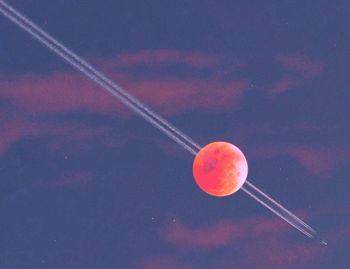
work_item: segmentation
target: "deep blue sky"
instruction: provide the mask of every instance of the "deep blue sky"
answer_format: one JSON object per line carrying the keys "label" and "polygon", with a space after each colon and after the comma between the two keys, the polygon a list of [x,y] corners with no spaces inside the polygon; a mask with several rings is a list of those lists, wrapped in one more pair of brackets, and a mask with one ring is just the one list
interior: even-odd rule
{"label": "deep blue sky", "polygon": [[58,39],[106,73],[173,123],[200,144],[221,140],[232,142],[244,151],[249,161],[249,179],[317,229],[330,244],[325,248],[303,236],[242,192],[220,199],[205,195],[194,183],[191,169],[193,157],[143,120],[129,111],[4,17],[0,17],[0,268],[31,268],[100,269],[217,268],[306,269],[323,268],[346,269],[350,263],[347,253],[350,246],[349,170],[350,152],[349,103],[350,33],[349,4],[345,1],[297,1],[107,1],[75,0],[67,1],[8,1]]}

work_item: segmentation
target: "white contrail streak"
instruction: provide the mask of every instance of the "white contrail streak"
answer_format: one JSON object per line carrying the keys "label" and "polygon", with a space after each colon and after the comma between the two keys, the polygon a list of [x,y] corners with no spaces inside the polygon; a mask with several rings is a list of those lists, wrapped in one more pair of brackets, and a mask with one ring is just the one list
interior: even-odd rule
{"label": "white contrail streak", "polygon": [[245,192],[256,200],[261,204],[269,209],[274,213],[283,219],[291,225],[307,236],[311,238],[315,238],[317,234],[315,230],[308,225],[292,213],[256,187],[247,180],[242,188]]}
{"label": "white contrail streak", "polygon": [[190,152],[195,155],[197,150],[201,148],[200,146],[178,129],[138,100],[93,67],[76,54],[70,50],[39,27],[25,17],[12,7],[3,1],[0,1],[0,11],[7,17],[42,43],[51,50],[56,53],[73,66],[98,84],[111,94],[116,97],[127,106],[171,138]]}
{"label": "white contrail streak", "polygon": [[[202,147],[196,143],[189,137],[159,115],[153,111],[136,98],[123,89],[89,64],[83,59],[69,49],[27,18],[4,1],[0,0],[0,12],[14,23],[24,30],[52,51],[56,53],[66,61],[100,86],[150,123],[191,153],[195,156]],[[316,238],[316,231],[292,213],[252,184],[248,180],[241,189],[261,204],[283,219],[288,223],[310,238]],[[321,243],[326,245],[326,242],[322,240]]]}

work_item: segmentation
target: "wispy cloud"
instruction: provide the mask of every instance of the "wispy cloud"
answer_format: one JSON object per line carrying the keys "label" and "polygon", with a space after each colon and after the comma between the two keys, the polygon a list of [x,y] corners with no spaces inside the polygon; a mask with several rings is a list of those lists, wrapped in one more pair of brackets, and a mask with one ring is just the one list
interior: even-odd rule
{"label": "wispy cloud", "polygon": [[257,237],[275,232],[280,233],[289,229],[285,224],[278,220],[261,217],[255,217],[253,218],[248,218],[241,220],[223,220],[211,225],[200,227],[187,227],[178,220],[167,227],[163,233],[163,239],[168,242],[180,248],[203,250],[208,250],[218,248],[231,246],[241,240],[251,236],[253,234]]}
{"label": "wispy cloud", "polygon": [[27,122],[22,120],[10,121],[4,121],[4,119],[1,123],[0,128],[1,133],[0,142],[0,154],[5,152],[9,145],[10,145],[18,140],[25,138],[23,137],[28,137],[38,135],[39,131],[36,127],[31,124]]}
{"label": "wispy cloud", "polygon": [[250,154],[256,158],[268,159],[273,158],[280,156],[288,156],[294,159],[303,167],[310,173],[313,174],[326,177],[330,175],[336,167],[338,165],[343,162],[350,160],[350,149],[341,148],[333,147],[312,147],[304,145],[291,145],[283,144],[279,145],[273,144],[275,145],[262,146],[264,145],[256,146],[250,149]]}
{"label": "wispy cloud", "polygon": [[278,55],[276,58],[282,65],[284,67],[288,70],[293,71],[303,76],[304,78],[309,79],[313,78],[320,75],[323,71],[325,66],[323,62],[313,59],[312,59],[304,55],[298,54],[292,54],[290,55]]}
{"label": "wispy cloud", "polygon": [[[206,109],[220,109],[231,108],[240,104],[240,100],[248,85],[247,80],[228,80],[219,76],[199,77],[188,75],[185,80],[182,76],[162,77],[146,76],[137,79],[129,72],[113,69],[114,66],[133,66],[141,64],[145,66],[162,64],[160,67],[164,68],[163,64],[170,64],[181,62],[196,68],[209,67],[214,74],[217,70],[217,64],[221,58],[201,53],[180,52],[168,50],[159,51],[144,51],[133,54],[126,54],[103,62],[102,66],[123,86],[146,103],[164,113],[170,115],[182,113],[191,109],[201,108]],[[2,82],[0,85],[2,89],[1,95],[17,104],[33,112],[62,112],[82,110],[105,113],[118,110],[125,108],[117,101],[80,74],[75,72],[57,72],[51,75],[44,76],[34,75],[28,75],[11,82]]]}
{"label": "wispy cloud", "polygon": [[302,86],[306,81],[311,80],[321,75],[325,68],[325,64],[318,60],[312,59],[304,55],[298,54],[287,54],[285,55],[281,54],[276,56],[277,61],[279,62],[284,70],[283,71],[284,75],[274,83],[268,87],[267,93],[272,96],[280,94],[296,88]]}
{"label": "wispy cloud", "polygon": [[298,85],[298,81],[294,78],[286,75],[287,76],[285,76],[273,84],[268,91],[268,94],[271,95],[275,95],[280,94],[286,92],[291,89],[297,86]]}
{"label": "wispy cloud", "polygon": [[[258,267],[263,268],[275,269],[280,268],[297,268],[302,265],[311,264],[317,264],[319,259],[325,253],[326,249],[320,245],[310,242],[296,241],[289,239],[290,229],[288,225],[273,217],[253,217],[247,217],[234,220],[221,220],[213,223],[200,226],[196,225],[187,226],[178,220],[174,223],[169,223],[161,233],[161,239],[167,243],[172,245],[176,248],[173,252],[163,255],[144,258],[140,264],[140,268],[145,269],[170,268],[212,268],[213,266],[223,268],[241,268],[245,269]],[[208,253],[216,253],[216,260],[210,264],[205,263],[205,258]],[[194,255],[196,256],[200,255],[202,261],[189,258]]]}
{"label": "wispy cloud", "polygon": [[[240,105],[242,97],[248,87],[248,82],[242,79],[230,80],[217,74],[223,59],[218,56],[204,53],[192,52],[184,52],[173,50],[149,50],[124,54],[107,60],[98,60],[103,68],[118,82],[145,103],[164,115],[170,116],[184,113],[191,110],[201,109],[208,110],[222,110],[235,108]],[[0,81],[1,92],[0,97],[6,99],[14,108],[20,111],[16,117],[9,118],[1,117],[3,130],[0,142],[0,151],[3,152],[11,144],[27,136],[55,136],[69,134],[72,139],[82,137],[92,136],[96,137],[98,131],[101,135],[102,130],[75,123],[66,123],[39,119],[48,116],[53,117],[78,112],[86,112],[95,114],[112,115],[117,119],[124,120],[129,119],[133,114],[117,100],[77,72],[57,72],[48,75],[28,74],[11,81]],[[129,68],[133,69],[138,66],[158,66],[162,68],[175,63],[181,63],[191,67],[195,70],[205,68],[209,69],[211,74],[208,78],[188,75],[184,78],[180,75],[162,77],[146,76],[136,78]],[[25,116],[26,112],[29,115],[41,115],[35,119]],[[127,69],[115,69],[115,67],[122,67]],[[5,108],[4,113],[8,113]]]}

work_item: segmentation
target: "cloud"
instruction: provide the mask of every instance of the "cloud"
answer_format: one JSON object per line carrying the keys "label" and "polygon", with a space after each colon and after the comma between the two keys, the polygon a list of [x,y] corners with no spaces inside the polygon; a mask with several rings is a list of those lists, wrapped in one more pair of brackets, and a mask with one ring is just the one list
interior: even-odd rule
{"label": "cloud", "polygon": [[[277,127],[268,122],[258,122],[253,124],[242,124],[226,131],[222,133],[220,139],[231,142],[234,137],[234,143],[242,149],[246,154],[248,160],[268,160],[283,157],[288,157],[295,162],[308,173],[324,178],[328,178],[342,165],[350,160],[350,148],[329,144],[320,144],[319,141],[315,144],[305,143],[299,142],[294,139],[290,142],[276,142],[275,138],[279,136],[283,138],[287,134],[294,134],[294,138],[306,135],[310,137],[314,135],[314,132],[318,132],[320,128],[325,129],[315,125],[297,123],[291,127]],[[174,143],[170,141],[160,144],[161,149],[165,154],[173,156],[182,156],[183,150]],[[203,141],[210,141],[210,132],[208,133],[201,133],[196,140]],[[258,144],[256,138],[259,137]]]}
{"label": "cloud", "polygon": [[[350,237],[350,232],[347,221],[350,210],[349,206],[343,207],[322,207],[313,212],[313,218],[323,220],[323,229],[319,235],[329,243],[326,247],[315,240],[311,240],[297,235],[297,231],[277,217],[273,216],[248,216],[233,220],[223,219],[207,224],[186,225],[177,218],[175,222],[167,222],[160,234],[160,240],[168,245],[160,254],[142,258],[139,264],[139,269],[180,268],[193,269],[200,268],[204,269],[215,268],[233,268],[248,269],[252,268],[271,269],[278,269],[282,268],[293,269],[308,267],[318,267],[324,263],[325,258],[330,261],[335,258],[339,257],[339,245],[346,244]],[[295,213],[307,220],[304,212],[300,211]],[[210,238],[214,241],[210,244],[206,237]]]}
{"label": "cloud", "polygon": [[268,87],[267,94],[274,96],[283,93],[301,86],[307,81],[315,78],[322,74],[323,70],[324,72],[325,64],[320,61],[312,59],[304,55],[296,54],[284,55],[280,54],[275,57],[285,70],[281,78]]}
{"label": "cloud", "polygon": [[299,74],[305,78],[306,79],[310,79],[318,76],[323,72],[324,68],[324,63],[321,62],[317,60],[311,59],[308,57],[304,55],[293,54],[291,55],[279,55],[275,58],[282,64],[282,66],[291,71],[293,71]]}
{"label": "cloud", "polygon": [[[174,50],[146,50],[138,52],[122,54],[108,59],[95,59],[115,80],[146,104],[153,108],[162,115],[169,116],[182,114],[192,110],[217,111],[228,111],[239,107],[249,86],[248,80],[240,79],[229,79],[220,73],[226,61],[218,55],[198,52],[186,52]],[[0,96],[12,103],[18,110],[33,115],[57,115],[74,112],[84,112],[107,115],[112,115],[120,120],[128,120],[133,114],[126,107],[79,73],[62,71],[47,75],[27,75],[12,81],[0,82],[1,91]],[[0,152],[4,151],[7,146],[26,136],[54,135],[54,130],[58,133],[63,132],[77,138],[83,133],[84,127],[86,135],[97,137],[96,131],[83,125],[72,124],[65,126],[57,122],[45,123],[35,120],[35,125],[32,120],[25,117],[12,123],[4,123],[3,126],[7,126],[0,143]],[[295,55],[279,55],[277,58],[288,71],[300,73],[309,78],[322,72],[322,64],[305,56]],[[210,72],[205,76],[192,76],[190,71],[186,77],[176,74],[169,76],[135,76],[132,70],[140,66],[147,67],[157,65],[161,70],[179,62],[196,70],[206,69]],[[288,149],[287,153],[292,156],[314,173],[320,173],[330,169],[335,165],[331,161],[327,163],[326,157],[313,157],[316,153],[303,153],[303,149],[296,150]],[[300,85],[300,78],[296,78],[295,75],[287,73],[281,79],[271,86],[267,93],[271,95],[280,94]],[[319,160],[311,158],[319,158],[321,162],[326,164],[321,167],[316,164]],[[65,128],[70,130],[65,132]],[[164,146],[168,150],[172,150]]]}
{"label": "cloud", "polygon": [[268,91],[268,94],[271,95],[275,95],[280,94],[286,92],[295,87],[299,84],[297,80],[294,78],[290,76],[285,76],[273,84],[271,86]]}
{"label": "cloud", "polygon": [[17,79],[16,81],[1,83],[2,90],[1,95],[7,98],[20,108],[28,110],[29,112],[42,113],[63,113],[67,112],[85,110],[104,113],[113,111],[119,105],[116,100],[112,98],[105,92],[98,89],[94,84],[89,82],[86,78],[76,73],[71,73],[57,72],[53,74],[45,76],[33,75],[29,75]]}
{"label": "cloud", "polygon": [[[140,264],[140,268],[145,269],[170,268],[211,268],[215,267],[224,268],[240,268],[244,269],[253,268],[271,269],[284,268],[297,268],[302,265],[318,263],[319,258],[326,252],[325,248],[313,242],[309,242],[290,240],[289,236],[291,232],[295,232],[285,223],[278,218],[274,217],[261,217],[254,216],[242,218],[235,220],[220,220],[209,225],[200,226],[196,225],[190,227],[185,225],[177,219],[175,223],[168,224],[162,232],[161,237],[166,243],[175,246],[175,249],[163,255],[144,258]],[[207,264],[206,255],[215,255],[216,258]],[[201,259],[194,259],[190,257],[201,257]]]}
{"label": "cloud", "polygon": [[1,123],[0,128],[1,135],[0,140],[0,154],[5,153],[11,145],[20,140],[27,138],[40,138],[45,140],[53,150],[65,148],[71,151],[79,147],[80,152],[87,150],[94,145],[92,142],[98,137],[105,143],[115,146],[124,144],[127,138],[120,135],[115,135],[113,141],[110,141],[109,136],[109,131],[107,127],[89,125],[81,123],[67,122],[44,121],[29,119],[19,113],[15,119],[2,119],[0,122]]}
{"label": "cloud", "polygon": [[[115,80],[128,89],[143,102],[153,108],[162,115],[170,116],[184,113],[191,110],[202,109],[216,111],[235,108],[240,105],[241,99],[248,87],[248,82],[244,80],[229,80],[216,74],[223,59],[218,56],[204,53],[192,52],[184,52],[173,50],[147,50],[134,53],[127,53],[105,60],[97,60]],[[6,100],[18,111],[18,116],[6,119],[2,114],[2,137],[0,141],[0,153],[5,151],[12,143],[29,136],[44,136],[55,137],[59,142],[59,136],[69,137],[68,141],[88,139],[101,135],[103,130],[89,127],[83,124],[73,123],[68,124],[48,119],[44,120],[30,118],[26,115],[52,116],[63,115],[68,113],[83,112],[106,115],[112,115],[120,120],[129,119],[133,114],[117,100],[101,89],[78,72],[68,72],[58,71],[48,75],[28,74],[11,81],[0,81],[1,92],[0,97]],[[180,75],[161,77],[148,76],[136,77],[130,70],[140,65],[149,66],[158,65],[162,68],[175,63],[181,63],[191,67],[195,70],[205,68],[210,69],[209,76],[201,77],[188,75],[185,79]],[[121,67],[128,68],[122,70],[114,67]],[[10,112],[4,109],[4,114]]]}
{"label": "cloud", "polygon": [[229,221],[225,221],[218,223],[213,227],[204,227],[195,229],[191,229],[185,226],[178,220],[168,227],[164,233],[164,239],[174,245],[181,248],[190,248],[209,249],[226,246],[232,243],[232,241],[241,237],[240,232],[237,226],[233,223]]}
{"label": "cloud", "polygon": [[339,164],[350,159],[350,149],[341,148],[323,147],[313,147],[301,145],[270,145],[268,146],[255,146],[249,150],[251,155],[257,158],[267,159],[274,158],[280,156],[289,156],[293,158],[309,172],[316,175],[328,177],[336,167]]}
{"label": "cloud", "polygon": [[253,235],[255,237],[265,236],[268,234],[287,232],[290,228],[277,218],[255,217],[248,218],[237,220],[223,220],[219,221],[214,224],[201,227],[186,227],[177,217],[175,222],[171,222],[161,233],[163,240],[179,248],[202,250],[212,250],[218,248],[227,247],[235,244],[241,240],[249,238]]}
{"label": "cloud", "polygon": [[[180,75],[168,77],[141,76],[136,78],[133,74],[124,70],[112,69],[115,65],[128,67],[142,64],[146,66],[151,65],[160,65],[162,69],[164,64],[170,64],[181,62],[191,66],[196,69],[204,66],[210,69],[213,74],[217,71],[217,64],[220,63],[220,58],[214,55],[192,52],[180,52],[172,50],[161,50],[157,51],[143,51],[132,54],[125,54],[106,60],[101,64],[113,78],[141,100],[164,114],[171,115],[182,113],[192,109],[198,109],[221,110],[238,106],[243,94],[248,87],[248,82],[244,80],[228,80],[215,74],[200,78],[188,75],[185,79]],[[50,75],[28,75],[13,81],[0,83],[2,90],[1,95],[19,106],[32,112],[55,113],[84,110],[101,113],[121,112],[127,110],[117,100],[91,82],[81,74],[76,72],[57,72]]]}
{"label": "cloud", "polygon": [[1,122],[0,129],[1,134],[0,141],[0,154],[5,152],[7,150],[8,146],[17,141],[26,137],[36,136],[39,132],[39,131],[36,126],[33,125],[27,122],[22,120],[10,121],[6,121],[2,120]]}
{"label": "cloud", "polygon": [[204,79],[206,80],[193,79],[191,80],[177,80],[157,81],[129,82],[130,88],[135,89],[135,94],[146,103],[151,105],[161,112],[162,114],[169,115],[177,114],[200,108],[201,109],[210,110],[214,111],[231,109],[240,105],[241,98],[247,89],[247,82],[243,80],[227,82],[216,80]]}

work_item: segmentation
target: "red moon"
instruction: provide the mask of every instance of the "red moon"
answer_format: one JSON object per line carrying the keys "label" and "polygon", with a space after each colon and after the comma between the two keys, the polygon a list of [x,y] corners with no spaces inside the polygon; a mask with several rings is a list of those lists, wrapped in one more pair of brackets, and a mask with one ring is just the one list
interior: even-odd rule
{"label": "red moon", "polygon": [[225,142],[213,142],[203,147],[196,156],[193,163],[193,175],[196,182],[203,191],[211,195],[221,197],[231,195],[240,189],[246,180],[248,172],[248,166],[246,158],[240,149],[232,144]]}

